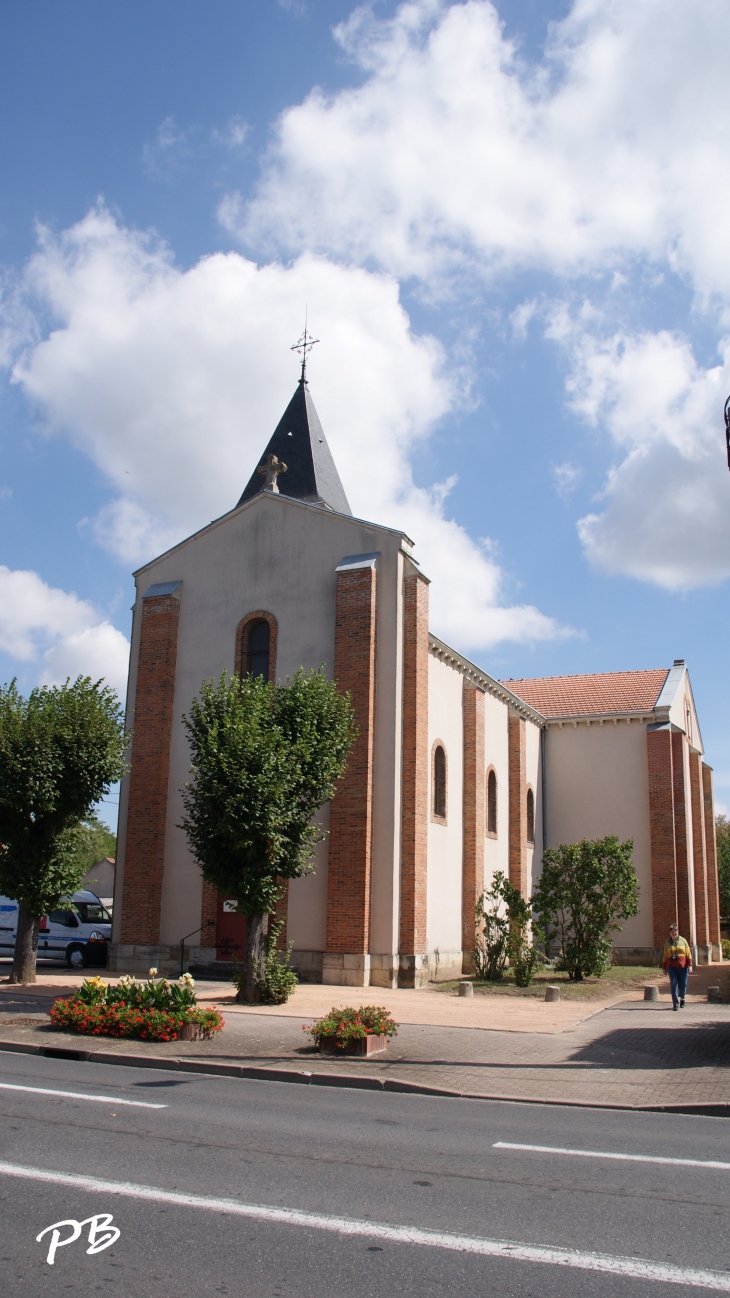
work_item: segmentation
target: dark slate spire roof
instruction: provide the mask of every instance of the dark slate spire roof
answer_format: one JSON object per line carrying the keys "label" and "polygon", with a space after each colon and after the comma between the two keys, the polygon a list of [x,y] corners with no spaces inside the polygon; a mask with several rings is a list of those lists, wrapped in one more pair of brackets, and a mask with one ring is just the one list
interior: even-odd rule
{"label": "dark slate spire roof", "polygon": [[[315,504],[327,506],[334,511],[348,515],[352,513],[305,379],[301,379],[294,395],[260,459],[259,465],[272,453],[287,465],[287,471],[278,474],[277,485],[280,494]],[[243,504],[264,489],[264,478],[256,467],[237,505]]]}

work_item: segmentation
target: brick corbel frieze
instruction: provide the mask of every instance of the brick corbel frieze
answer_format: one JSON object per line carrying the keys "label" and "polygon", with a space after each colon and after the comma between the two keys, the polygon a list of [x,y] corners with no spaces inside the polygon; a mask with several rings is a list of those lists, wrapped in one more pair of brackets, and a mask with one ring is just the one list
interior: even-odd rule
{"label": "brick corbel frieze", "polygon": [[527,863],[527,792],[526,769],[526,723],[524,717],[510,711],[508,715],[508,803],[509,815],[508,838],[509,878],[512,885],[518,889],[524,898],[528,896]]}
{"label": "brick corbel frieze", "polygon": [[675,832],[673,756],[672,735],[668,725],[647,728],[647,747],[649,782],[649,805],[654,948],[662,949],[667,936],[670,923],[678,922]]}
{"label": "brick corbel frieze", "polygon": [[176,594],[143,598],[133,723],[122,905],[121,943],[132,945],[156,946],[159,942],[167,817],[170,747],[172,731],[180,601]]}
{"label": "brick corbel frieze", "polygon": [[465,686],[463,693],[463,744],[464,748],[463,803],[462,929],[463,972],[473,972],[473,953],[475,942],[475,907],[484,890],[485,818],[486,777],[485,772],[485,693],[476,687]]}
{"label": "brick corbel frieze", "polygon": [[419,959],[426,960],[427,845],[429,792],[428,705],[428,581],[419,573],[412,571],[406,574],[404,581],[403,697],[402,743],[402,818],[399,946],[402,960],[399,980],[402,985],[417,985],[421,976],[417,967]]}
{"label": "brick corbel frieze", "polygon": [[704,818],[704,802],[702,784],[702,762],[700,753],[690,751],[689,756],[692,829],[694,888],[696,927],[696,941],[699,946],[710,946],[707,883],[706,841]]}
{"label": "brick corbel frieze", "polygon": [[691,860],[689,842],[689,826],[690,808],[688,804],[685,767],[685,749],[686,741],[684,733],[675,729],[671,734],[672,750],[674,822],[678,922],[680,934],[684,935],[692,946],[695,941],[692,922],[691,891]]}
{"label": "brick corbel frieze", "polygon": [[372,847],[372,814],[374,746],[377,575],[373,565],[337,572],[335,625],[334,677],[341,692],[349,692],[359,733],[349,757],[347,769],[338,786],[330,807],[329,857],[326,936],[327,952],[334,954],[369,954]]}
{"label": "brick corbel frieze", "polygon": [[709,941],[716,949],[714,955],[719,958],[721,947],[719,889],[717,861],[716,833],[712,768],[702,762],[702,787],[704,806],[704,819],[707,874],[707,902]]}

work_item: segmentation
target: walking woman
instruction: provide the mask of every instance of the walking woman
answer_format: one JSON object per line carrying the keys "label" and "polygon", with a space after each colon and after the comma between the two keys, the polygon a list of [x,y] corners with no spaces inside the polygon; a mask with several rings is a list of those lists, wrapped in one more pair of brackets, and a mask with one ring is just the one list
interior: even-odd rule
{"label": "walking woman", "polygon": [[677,924],[671,924],[669,930],[669,937],[665,943],[663,952],[662,969],[669,975],[674,1012],[685,1005],[686,990],[688,977],[693,965],[691,948],[685,939],[679,935]]}

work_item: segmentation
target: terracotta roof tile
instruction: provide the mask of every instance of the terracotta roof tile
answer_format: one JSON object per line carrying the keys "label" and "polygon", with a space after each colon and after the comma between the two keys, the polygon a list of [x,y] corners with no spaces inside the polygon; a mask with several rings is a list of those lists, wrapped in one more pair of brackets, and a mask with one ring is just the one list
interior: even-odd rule
{"label": "terracotta roof tile", "polygon": [[547,717],[599,715],[651,711],[656,703],[668,674],[668,668],[650,670],[618,672],[585,675],[509,680],[501,682],[515,694]]}

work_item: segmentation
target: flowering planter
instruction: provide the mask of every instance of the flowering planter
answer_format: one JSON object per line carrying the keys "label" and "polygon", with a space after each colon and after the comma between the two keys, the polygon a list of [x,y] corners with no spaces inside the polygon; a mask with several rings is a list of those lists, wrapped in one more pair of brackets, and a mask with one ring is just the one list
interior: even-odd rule
{"label": "flowering planter", "polygon": [[201,1030],[199,1024],[192,1022],[186,1022],[179,1029],[177,1035],[178,1040],[194,1041],[199,1039],[201,1035]]}
{"label": "flowering planter", "polygon": [[363,1037],[353,1039],[343,1044],[338,1040],[337,1036],[321,1036],[319,1043],[320,1052],[359,1057],[368,1057],[375,1054],[381,1053],[387,1049],[389,1038],[387,1034],[369,1034]]}

